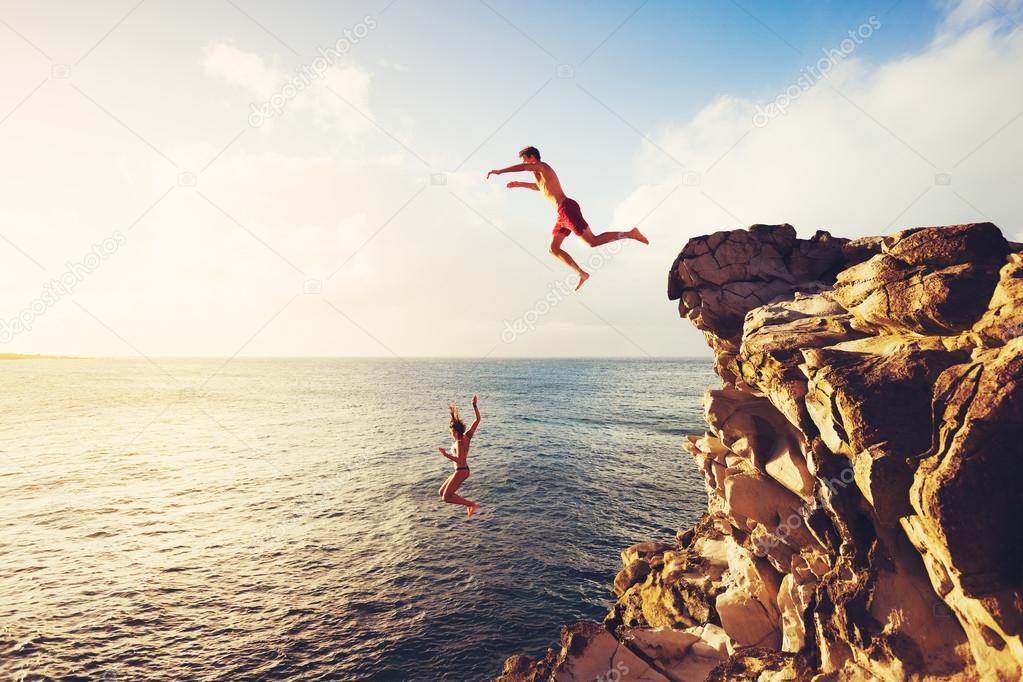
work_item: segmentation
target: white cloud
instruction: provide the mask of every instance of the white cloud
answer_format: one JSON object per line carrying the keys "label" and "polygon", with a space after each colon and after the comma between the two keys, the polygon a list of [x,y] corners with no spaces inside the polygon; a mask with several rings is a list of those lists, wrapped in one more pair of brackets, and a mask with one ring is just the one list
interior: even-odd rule
{"label": "white cloud", "polygon": [[1023,11],[1023,0],[944,0],[948,11],[943,24],[942,35],[993,19],[1001,22],[1006,25],[1018,26],[1020,16]]}
{"label": "white cloud", "polygon": [[372,73],[355,64],[332,64],[319,57],[309,64],[304,64],[289,72],[277,66],[272,66],[261,56],[224,43],[216,43],[204,49],[204,65],[206,72],[244,89],[252,98],[253,111],[262,111],[259,125],[268,132],[278,120],[290,120],[300,113],[319,130],[339,133],[350,140],[372,129],[373,119],[369,99]]}
{"label": "white cloud", "polygon": [[216,43],[205,48],[203,64],[207,73],[221,78],[234,85],[240,86],[254,95],[265,99],[271,96],[284,80],[284,73],[281,69],[270,66],[258,55],[242,51],[236,47],[223,43]]}
{"label": "white cloud", "polygon": [[[654,139],[659,149],[645,143],[635,159],[641,184],[616,210],[615,223],[630,223],[649,212],[673,187],[682,186],[650,219],[650,229],[682,246],[691,236],[761,222],[791,222],[804,237],[821,228],[846,237],[889,232],[908,226],[992,220],[1011,238],[1022,239],[1023,210],[1015,199],[1021,176],[1018,158],[1023,150],[1023,92],[1018,83],[1023,60],[1023,31],[1012,31],[1006,14],[997,14],[979,24],[957,29],[946,27],[922,53],[871,67],[855,55],[794,101],[785,114],[758,128],[751,124],[758,102],[727,96],[712,102],[690,121],[670,128]],[[969,1],[952,12],[962,20],[977,9]],[[687,169],[680,169],[667,155],[685,162]]]}
{"label": "white cloud", "polygon": [[408,67],[399,62],[394,62],[382,57],[378,59],[378,63],[381,67],[399,72],[404,72],[408,71]]}
{"label": "white cloud", "polygon": [[318,81],[313,81],[310,87],[296,97],[293,106],[294,111],[304,111],[310,114],[314,124],[322,130],[334,130],[350,138],[372,129],[369,96],[372,73],[357,66],[347,65],[345,66],[333,66],[326,70]]}

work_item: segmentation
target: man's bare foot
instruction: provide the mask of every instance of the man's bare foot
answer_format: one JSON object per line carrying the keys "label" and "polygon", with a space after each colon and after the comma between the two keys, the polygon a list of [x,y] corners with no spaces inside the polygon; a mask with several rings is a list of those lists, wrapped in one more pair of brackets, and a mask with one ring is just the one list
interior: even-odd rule
{"label": "man's bare foot", "polygon": [[579,279],[576,288],[577,291],[590,276],[587,272],[579,272]]}
{"label": "man's bare foot", "polygon": [[649,244],[648,239],[639,231],[638,227],[634,227],[629,233],[632,238],[644,244]]}
{"label": "man's bare foot", "polygon": [[480,504],[474,503],[467,508],[467,518],[471,518],[478,508]]}

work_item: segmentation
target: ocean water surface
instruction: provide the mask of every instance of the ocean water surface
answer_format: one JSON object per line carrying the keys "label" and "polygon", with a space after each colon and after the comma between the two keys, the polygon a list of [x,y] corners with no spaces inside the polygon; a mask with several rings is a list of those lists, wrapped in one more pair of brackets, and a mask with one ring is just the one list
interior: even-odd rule
{"label": "ocean water surface", "polygon": [[[514,653],[540,654],[557,641],[559,625],[581,618],[603,618],[622,548],[645,539],[669,540],[705,509],[704,485],[681,446],[684,433],[703,433],[702,393],[716,382],[709,359],[555,360],[139,359],[4,361],[0,429],[0,680],[487,680],[499,673],[503,659]],[[471,476],[459,492],[483,505],[468,522],[463,508],[440,502],[436,491],[453,467],[436,449],[449,446],[445,403],[452,398],[471,416],[471,393],[479,393],[483,419],[470,453]]]}

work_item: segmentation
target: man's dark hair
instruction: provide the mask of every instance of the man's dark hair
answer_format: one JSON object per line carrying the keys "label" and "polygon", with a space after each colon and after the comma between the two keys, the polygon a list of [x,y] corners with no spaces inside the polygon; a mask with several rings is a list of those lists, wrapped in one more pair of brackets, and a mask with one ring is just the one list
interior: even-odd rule
{"label": "man's dark hair", "polygon": [[520,158],[524,156],[534,156],[538,160],[540,160],[540,153],[537,147],[529,146],[522,149],[518,154]]}

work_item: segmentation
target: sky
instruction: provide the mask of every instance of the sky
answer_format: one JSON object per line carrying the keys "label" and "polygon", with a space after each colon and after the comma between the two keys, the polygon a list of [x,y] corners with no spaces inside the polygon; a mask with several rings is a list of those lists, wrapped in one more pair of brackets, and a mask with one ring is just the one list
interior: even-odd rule
{"label": "sky", "polygon": [[[268,0],[0,2],[0,352],[100,356],[378,356],[384,357],[707,356],[706,343],[665,296],[668,267],[690,237],[759,223],[792,223],[803,238],[822,228],[842,237],[888,234],[907,227],[991,220],[1011,239],[1023,241],[1020,188],[1023,145],[1023,0],[911,1],[500,2],[491,0],[275,3]],[[572,236],[565,246],[594,275],[577,294],[572,273],[547,253],[554,211],[537,193],[504,188],[513,175],[484,180],[487,170],[514,164],[525,145],[537,145],[596,232],[640,225],[652,244],[623,243],[592,250]]]}

